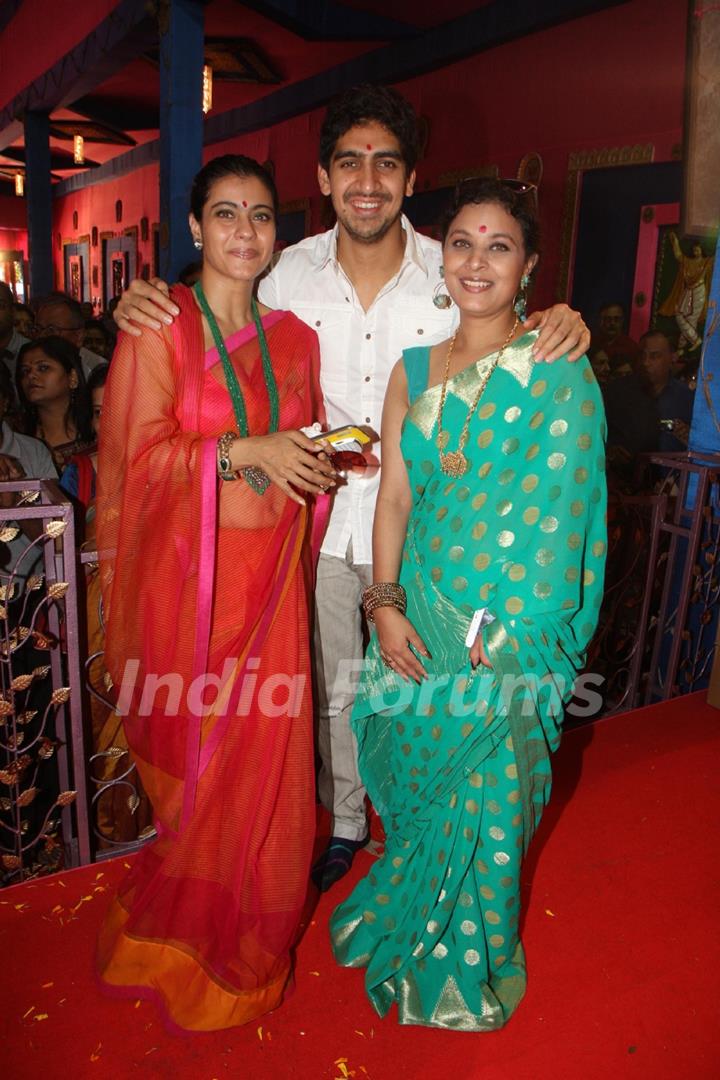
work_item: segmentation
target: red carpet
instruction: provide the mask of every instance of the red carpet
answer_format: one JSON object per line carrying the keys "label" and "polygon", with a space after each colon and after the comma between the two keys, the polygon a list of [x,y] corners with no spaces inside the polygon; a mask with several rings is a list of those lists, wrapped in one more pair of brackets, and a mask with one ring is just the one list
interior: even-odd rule
{"label": "red carpet", "polygon": [[[297,991],[281,1009],[249,1027],[229,1033],[178,1038],[166,1034],[152,1005],[105,999],[91,974],[95,934],[113,884],[123,872],[122,859],[0,892],[0,949],[4,994],[0,1073],[6,1080],[79,1080],[86,1077],[281,1080],[433,1080],[450,1075],[466,1080],[621,1080],[626,1077],[660,1080],[703,1080],[720,1075],[717,829],[720,807],[720,714],[695,695],[568,733],[555,763],[555,794],[525,869],[525,937],[530,989],[509,1027],[495,1034],[461,1034],[398,1026],[392,1016],[381,1022],[364,998],[361,973],[335,967],[326,937],[329,911],[352,887],[344,882],[322,900],[297,954]],[[353,880],[368,868],[371,858],[364,853],[357,857]]]}

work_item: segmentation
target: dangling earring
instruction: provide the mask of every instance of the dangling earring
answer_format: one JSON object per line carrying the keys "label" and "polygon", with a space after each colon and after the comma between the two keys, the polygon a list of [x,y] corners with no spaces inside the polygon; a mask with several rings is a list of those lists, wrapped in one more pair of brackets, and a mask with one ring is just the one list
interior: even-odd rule
{"label": "dangling earring", "polygon": [[196,238],[194,241],[194,247],[198,250],[202,250],[203,246],[203,243],[201,239]]}
{"label": "dangling earring", "polygon": [[521,322],[525,322],[527,315],[527,292],[530,281],[530,273],[524,272],[521,277],[520,284],[520,289],[516,297],[514,304],[514,310],[518,318]]}
{"label": "dangling earring", "polygon": [[444,287],[444,269],[441,265],[440,270],[440,280],[434,289],[432,301],[435,307],[441,310],[445,310],[451,307],[453,302],[449,294],[441,291]]}

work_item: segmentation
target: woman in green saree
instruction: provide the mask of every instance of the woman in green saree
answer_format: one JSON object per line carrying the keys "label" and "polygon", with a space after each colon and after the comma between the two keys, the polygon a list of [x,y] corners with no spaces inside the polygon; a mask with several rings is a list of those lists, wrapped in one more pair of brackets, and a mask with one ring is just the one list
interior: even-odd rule
{"label": "woman in green saree", "polygon": [[334,955],[342,965],[366,967],[366,991],[380,1016],[397,1002],[399,1022],[473,1031],[496,1030],[506,1022],[523,996],[527,979],[519,931],[519,879],[521,863],[550,794],[550,755],[559,745],[562,716],[597,620],[602,595],[605,546],[604,418],[601,397],[588,361],[536,366],[531,353],[536,332],[519,336],[516,314],[537,258],[537,227],[531,202],[500,181],[482,181],[461,188],[444,224],[444,274],[448,293],[460,309],[460,327],[450,342],[406,351],[391,378],[382,421],[383,473],[374,526],[374,582],[365,597],[366,611],[375,624],[353,714],[362,776],[386,830],[385,854],[331,917]]}

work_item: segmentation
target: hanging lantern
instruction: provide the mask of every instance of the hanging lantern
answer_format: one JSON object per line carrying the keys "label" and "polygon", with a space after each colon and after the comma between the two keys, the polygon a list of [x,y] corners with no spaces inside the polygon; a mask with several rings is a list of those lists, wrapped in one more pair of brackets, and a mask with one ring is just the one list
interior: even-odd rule
{"label": "hanging lantern", "polygon": [[84,140],[82,135],[75,135],[73,140],[74,150],[74,163],[79,165],[84,164],[85,160],[84,151]]}
{"label": "hanging lantern", "polygon": [[212,107],[213,87],[213,73],[211,65],[204,65],[203,71],[202,105],[203,113],[208,114]]}
{"label": "hanging lantern", "polygon": [[21,197],[24,195],[24,177],[22,173],[15,173],[15,192],[16,196]]}

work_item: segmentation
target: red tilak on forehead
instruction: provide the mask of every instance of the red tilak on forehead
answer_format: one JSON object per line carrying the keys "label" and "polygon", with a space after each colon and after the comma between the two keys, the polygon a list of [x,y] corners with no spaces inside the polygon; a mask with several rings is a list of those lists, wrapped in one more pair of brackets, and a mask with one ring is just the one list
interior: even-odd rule
{"label": "red tilak on forehead", "polygon": [[248,205],[247,201],[243,200],[242,201],[242,206],[246,209]]}
{"label": "red tilak on forehead", "polygon": [[367,150],[370,151],[372,150],[372,146],[371,144],[367,144]]}
{"label": "red tilak on forehead", "polygon": [[487,226],[485,225],[480,225],[478,231],[481,233],[485,233],[487,230]]}

